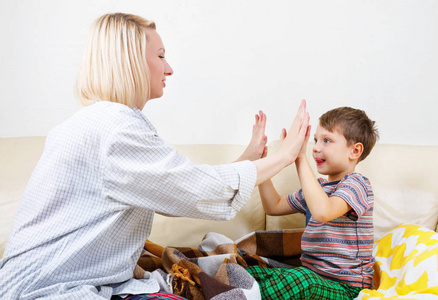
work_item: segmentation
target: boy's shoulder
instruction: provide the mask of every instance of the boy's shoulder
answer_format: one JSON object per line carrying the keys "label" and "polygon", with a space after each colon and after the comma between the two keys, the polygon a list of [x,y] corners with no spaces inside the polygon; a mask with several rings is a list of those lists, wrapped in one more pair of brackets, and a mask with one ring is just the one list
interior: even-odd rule
{"label": "boy's shoulder", "polygon": [[370,180],[365,176],[360,173],[356,172],[352,172],[352,173],[347,174],[339,181],[340,185],[342,183],[344,184],[350,182],[358,182],[356,181],[363,182],[369,184],[370,182]]}
{"label": "boy's shoulder", "polygon": [[318,181],[322,187],[326,190],[330,190],[333,192],[339,188],[344,187],[344,188],[350,186],[360,186],[364,189],[369,191],[373,189],[372,188],[370,180],[365,176],[357,172],[351,172],[353,173],[346,174],[341,180],[332,182],[328,182],[328,180],[322,177],[318,178]]}
{"label": "boy's shoulder", "polygon": [[372,186],[370,180],[365,176],[357,172],[353,172],[344,176],[342,180],[336,185],[339,187],[350,187],[350,189],[358,189],[365,190],[368,194],[372,193]]}
{"label": "boy's shoulder", "polygon": [[351,172],[353,173],[346,174],[342,179],[338,181],[330,182],[325,178],[321,177],[318,178],[318,182],[322,185],[335,185],[343,183],[346,183],[350,181],[358,181],[365,182],[369,183],[370,181],[367,177],[357,172]]}

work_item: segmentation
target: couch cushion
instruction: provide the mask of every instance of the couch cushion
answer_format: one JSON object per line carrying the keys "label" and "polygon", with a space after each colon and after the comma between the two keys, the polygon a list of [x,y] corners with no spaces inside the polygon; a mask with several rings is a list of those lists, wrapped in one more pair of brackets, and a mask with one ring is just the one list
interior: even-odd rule
{"label": "couch cushion", "polygon": [[357,170],[369,178],[372,184],[375,195],[374,220],[375,234],[375,240],[380,238],[391,229],[403,223],[414,223],[433,230],[437,229],[438,215],[438,186],[434,175],[438,166],[438,146],[383,145],[377,145],[368,158],[358,165]]}

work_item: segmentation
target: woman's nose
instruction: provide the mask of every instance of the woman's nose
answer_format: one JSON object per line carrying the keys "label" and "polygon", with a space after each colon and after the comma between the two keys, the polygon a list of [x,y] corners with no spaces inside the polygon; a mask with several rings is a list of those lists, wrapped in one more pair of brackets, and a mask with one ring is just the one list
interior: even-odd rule
{"label": "woman's nose", "polygon": [[167,62],[166,60],[165,65],[165,69],[164,71],[166,76],[171,76],[173,74],[173,70]]}

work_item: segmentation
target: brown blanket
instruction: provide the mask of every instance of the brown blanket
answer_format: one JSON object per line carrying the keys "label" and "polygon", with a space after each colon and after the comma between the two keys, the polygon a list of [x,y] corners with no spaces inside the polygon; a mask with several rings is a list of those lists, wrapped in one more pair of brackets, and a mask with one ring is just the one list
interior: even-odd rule
{"label": "brown blanket", "polygon": [[198,249],[185,247],[162,247],[149,241],[144,246],[145,252],[140,258],[134,272],[134,278],[144,278],[145,271],[164,270],[168,275],[171,281],[173,293],[190,299],[202,300],[219,299],[261,299],[258,284],[244,268],[253,265],[258,265],[266,267],[290,267],[300,265],[299,257],[302,252],[300,247],[301,237],[304,229],[287,229],[278,231],[259,231],[251,233],[235,241],[231,240],[225,236],[217,233],[210,233],[205,236]]}

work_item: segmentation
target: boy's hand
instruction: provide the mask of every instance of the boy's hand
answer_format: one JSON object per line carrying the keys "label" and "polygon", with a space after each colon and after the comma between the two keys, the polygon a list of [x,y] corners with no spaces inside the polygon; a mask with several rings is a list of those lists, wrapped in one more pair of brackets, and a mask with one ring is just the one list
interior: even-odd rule
{"label": "boy's hand", "polygon": [[303,99],[293,122],[290,128],[288,134],[283,128],[280,138],[280,150],[287,160],[289,164],[294,162],[300,154],[304,151],[304,156],[306,149],[304,143],[307,142],[310,135],[309,120],[309,115],[306,111],[306,103]]}
{"label": "boy's hand", "polygon": [[307,146],[310,135],[311,128],[310,124],[307,128],[307,129],[303,144],[299,154],[297,158],[297,160],[305,158],[304,159],[308,158],[307,157],[306,153],[307,151]]}
{"label": "boy's hand", "polygon": [[267,136],[265,135],[266,119],[266,115],[261,111],[258,112],[260,113],[255,115],[255,124],[253,125],[252,136],[251,140],[248,146],[245,150],[243,154],[236,161],[249,160],[253,161],[267,156]]}

